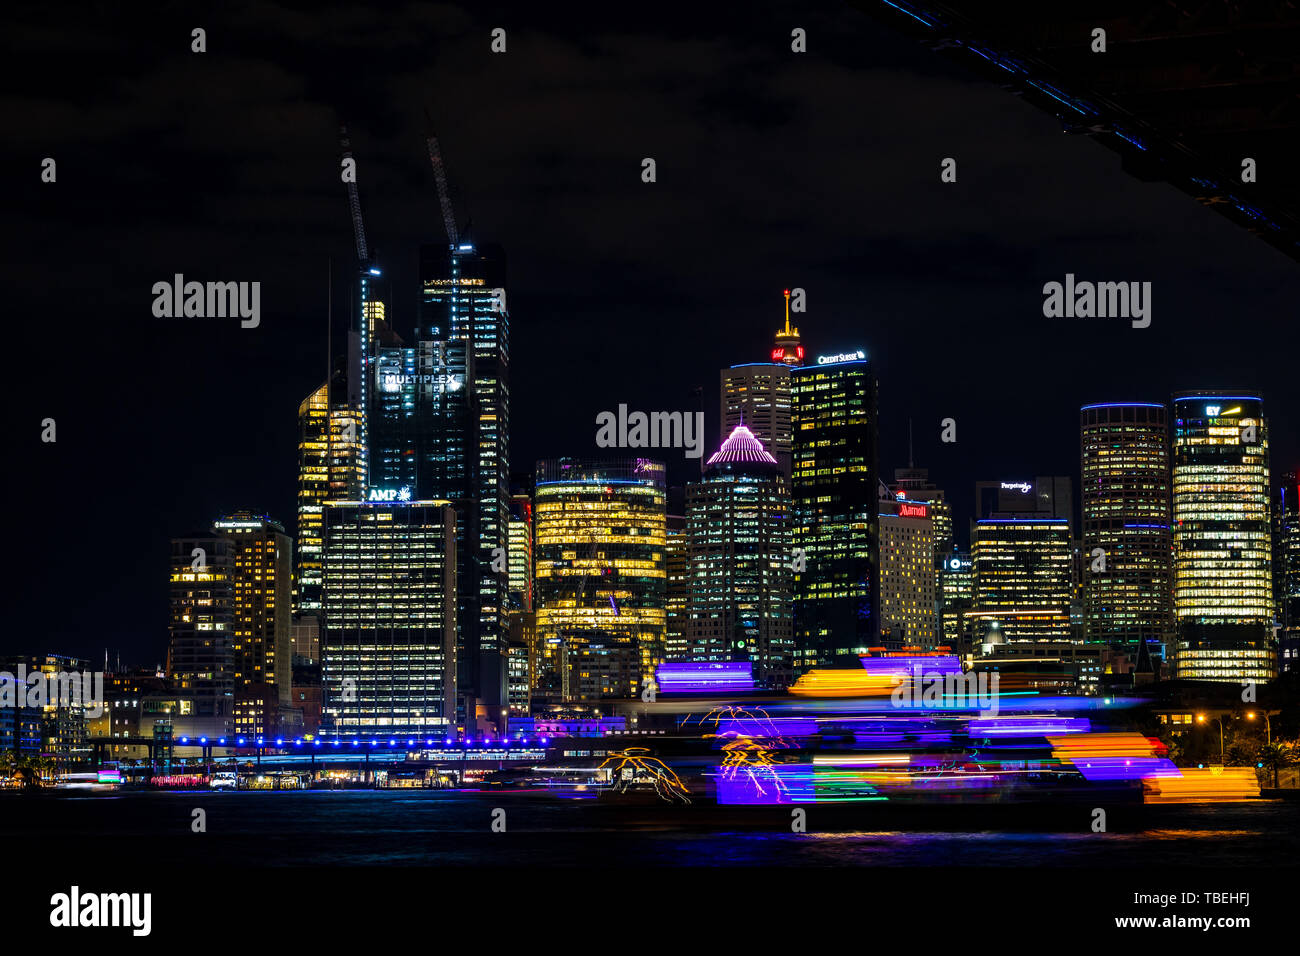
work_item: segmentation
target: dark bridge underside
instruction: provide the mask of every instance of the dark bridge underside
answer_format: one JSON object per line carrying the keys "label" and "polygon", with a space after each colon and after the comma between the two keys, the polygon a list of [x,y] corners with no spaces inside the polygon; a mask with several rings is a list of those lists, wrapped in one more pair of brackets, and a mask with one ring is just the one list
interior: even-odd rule
{"label": "dark bridge underside", "polygon": [[[855,0],[855,5],[1058,117],[1067,132],[1090,136],[1120,154],[1125,169],[1140,180],[1167,181],[1294,259],[1300,260],[1300,183],[1296,174],[1300,143],[1300,3],[1290,0],[1030,0],[947,0],[943,3],[902,0]],[[1242,182],[1243,158],[1255,159],[1259,182]],[[1106,53],[1091,52],[1093,29],[1105,29]]]}

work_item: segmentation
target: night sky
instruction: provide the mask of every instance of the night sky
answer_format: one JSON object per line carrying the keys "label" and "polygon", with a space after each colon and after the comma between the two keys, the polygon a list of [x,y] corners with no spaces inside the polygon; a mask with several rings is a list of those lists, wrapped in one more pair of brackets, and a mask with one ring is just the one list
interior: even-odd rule
{"label": "night sky", "polygon": [[[424,142],[426,106],[441,140],[459,218],[472,217],[474,238],[506,247],[512,332],[512,466],[524,473],[539,456],[596,454],[594,416],[604,409],[691,410],[691,386],[704,384],[710,439],[716,436],[718,368],[765,358],[783,314],[782,288],[806,288],[809,311],[796,319],[810,354],[866,349],[880,377],[881,474],[906,464],[908,420],[913,420],[916,463],[950,493],[963,529],[977,480],[1078,473],[1078,406],[1089,401],[1164,401],[1176,388],[1262,387],[1272,427],[1274,476],[1300,464],[1300,390],[1290,338],[1300,289],[1296,264],[1170,186],[1129,178],[1116,155],[864,14],[834,3],[744,3],[608,8],[593,18],[536,7],[228,4],[137,11],[133,5],[8,12],[11,81],[5,94],[7,214],[5,281],[12,370],[8,614],[0,651],[59,652],[153,664],[166,656],[168,540],[235,508],[263,511],[294,530],[297,405],[325,376],[328,261],[333,260],[335,335],[345,330],[355,254],[339,163],[338,122],[350,124],[368,237],[392,283],[387,303],[399,333],[416,320],[418,245],[446,241]],[[1044,319],[1041,286],[1070,272],[1080,279],[1153,282],[1153,325],[1141,330],[1120,319]],[[262,326],[243,330],[236,319],[154,319],[151,286],[180,272],[190,279],[262,282]],[[668,452],[672,481],[687,481],[699,465]],[[791,28],[808,30],[808,54],[790,52]],[[958,159],[958,183],[940,183],[942,158]],[[958,420],[958,443],[939,442],[942,418]],[[657,159],[658,183],[641,182],[641,158]],[[507,29],[507,53],[491,54],[489,32]],[[39,182],[43,157],[57,160],[57,183]],[[42,444],[40,421],[56,418],[58,443]],[[192,28],[207,29],[207,53],[190,52]]]}

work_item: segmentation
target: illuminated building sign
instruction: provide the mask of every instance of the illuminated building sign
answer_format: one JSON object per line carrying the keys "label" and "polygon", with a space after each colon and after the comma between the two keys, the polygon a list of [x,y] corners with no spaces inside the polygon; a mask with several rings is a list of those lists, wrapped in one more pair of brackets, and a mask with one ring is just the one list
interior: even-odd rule
{"label": "illuminated building sign", "polygon": [[1207,405],[1205,409],[1207,416],[1217,416],[1220,414],[1221,406],[1213,405]]}
{"label": "illuminated building sign", "polygon": [[407,501],[411,501],[411,491],[409,487],[405,486],[399,489],[391,489],[371,488],[368,495],[367,500],[371,502]]}
{"label": "illuminated building sign", "polygon": [[821,356],[817,357],[817,364],[822,365],[861,360],[865,360],[866,356],[862,349],[855,352]]}
{"label": "illuminated building sign", "polygon": [[924,518],[928,516],[928,506],[924,504],[904,503],[899,503],[899,517],[915,517]]}
{"label": "illuminated building sign", "polygon": [[1002,490],[1013,490],[1025,494],[1029,494],[1033,487],[1027,482],[1002,482],[1000,486]]}
{"label": "illuminated building sign", "polygon": [[214,526],[219,529],[259,529],[265,526],[263,521],[231,521],[219,520],[214,523]]}

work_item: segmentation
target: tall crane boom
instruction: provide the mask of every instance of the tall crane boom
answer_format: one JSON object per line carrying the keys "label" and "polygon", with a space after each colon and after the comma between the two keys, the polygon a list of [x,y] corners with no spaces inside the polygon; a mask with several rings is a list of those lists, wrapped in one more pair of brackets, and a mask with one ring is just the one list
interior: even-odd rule
{"label": "tall crane boom", "polygon": [[[367,268],[370,262],[370,253],[367,243],[360,205],[358,189],[354,174],[351,181],[347,182],[349,208],[352,219],[359,265],[363,269]],[[340,141],[343,152],[343,159],[351,159],[352,155],[348,133],[346,125],[341,125],[340,130]]]}
{"label": "tall crane boom", "polygon": [[454,247],[458,242],[458,231],[451,202],[445,168],[437,138],[430,129],[427,139],[427,144],[443,219],[449,242]]}

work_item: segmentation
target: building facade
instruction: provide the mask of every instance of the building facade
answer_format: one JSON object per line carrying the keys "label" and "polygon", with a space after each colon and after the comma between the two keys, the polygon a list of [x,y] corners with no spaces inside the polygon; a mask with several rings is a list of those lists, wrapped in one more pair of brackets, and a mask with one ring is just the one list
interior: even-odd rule
{"label": "building facade", "polygon": [[720,416],[722,439],[726,440],[740,425],[746,426],[768,452],[776,458],[785,477],[789,479],[792,467],[792,366],[782,362],[743,364],[720,370]]}
{"label": "building facade", "polygon": [[275,688],[279,703],[287,706],[290,699],[292,676],[292,541],[278,522],[249,512],[240,512],[218,519],[214,524],[214,533],[227,537],[233,543],[233,594],[235,613],[233,644],[233,678],[236,691],[248,685],[269,685]]}
{"label": "building facade", "polygon": [[321,565],[323,550],[323,514],[325,500],[356,500],[362,496],[366,477],[365,447],[360,436],[361,422],[359,406],[348,401],[346,379],[340,371],[305,398],[298,409],[298,456],[297,533],[294,574],[294,615],[317,615],[321,606]]}
{"label": "building facade", "polygon": [[541,694],[567,701],[588,701],[605,697],[637,696],[663,659],[666,625],[666,497],[664,464],[647,459],[585,460],[551,458],[537,463],[534,505],[535,589]]}
{"label": "building facade", "polygon": [[873,369],[862,350],[849,353],[819,356],[814,363],[793,370],[793,547],[795,602],[796,671],[861,654],[880,641],[879,598],[877,449],[878,445],[877,384]]}
{"label": "building facade", "polygon": [[779,462],[745,425],[737,425],[718,451],[707,461],[702,481],[687,486],[687,614],[685,640],[688,661],[751,661],[755,679],[763,686],[784,687],[793,681],[794,658],[791,553],[791,496]]}
{"label": "building facade", "polygon": [[666,520],[665,554],[666,582],[665,660],[676,661],[686,660],[689,652],[686,637],[687,607],[689,595],[689,570],[687,520],[686,516],[669,514]]}
{"label": "building facade", "polygon": [[533,607],[533,520],[531,495],[511,495],[511,515],[509,523],[508,588],[510,609],[531,611]]}
{"label": "building facade", "polygon": [[460,345],[454,363],[464,368],[468,428],[464,456],[468,469],[468,495],[462,496],[451,487],[432,494],[458,503],[460,533],[459,544],[466,556],[461,565],[462,615],[476,617],[476,623],[461,622],[459,681],[463,697],[476,700],[491,713],[507,707],[508,577],[492,571],[494,558],[509,551],[510,490],[510,317],[506,296],[506,258],[500,246],[475,243],[464,237],[454,246],[428,245],[420,247],[420,322],[423,336]]}
{"label": "building facade", "polygon": [[993,517],[976,522],[972,543],[973,607],[966,615],[972,625],[974,643],[988,648],[1020,644],[1071,644],[1072,546],[1069,524],[1065,518]]}
{"label": "building facade", "polygon": [[187,718],[183,724],[192,733],[218,737],[232,732],[235,682],[235,646],[237,621],[235,590],[237,543],[224,534],[201,534],[172,539],[169,564],[169,639],[166,674],[174,683],[181,703],[176,718]]}
{"label": "building facade", "polygon": [[1126,647],[1134,652],[1141,645],[1163,657],[1173,633],[1172,538],[1170,519],[1171,475],[1167,409],[1164,405],[1145,403],[1114,403],[1083,406],[1080,412],[1082,528],[1081,571],[1084,588],[1084,630],[1086,642]]}
{"label": "building facade", "polygon": [[1268,681],[1277,674],[1277,646],[1273,628],[1273,613],[1268,436],[1261,395],[1246,390],[1180,392],[1173,398],[1172,507],[1174,559],[1174,610],[1177,624],[1175,670],[1177,678],[1231,682]]}
{"label": "building facade", "polygon": [[326,507],[322,652],[323,718],[329,732],[339,734],[447,732],[456,726],[456,572],[455,511],[445,501],[375,502],[329,502]]}
{"label": "building facade", "polygon": [[880,604],[882,640],[886,643],[932,650],[939,644],[934,543],[935,529],[929,502],[893,498],[882,500],[879,516]]}
{"label": "building facade", "polygon": [[1300,472],[1292,471],[1284,475],[1274,500],[1274,586],[1276,610],[1275,616],[1279,629],[1279,663],[1283,671],[1300,670]]}

